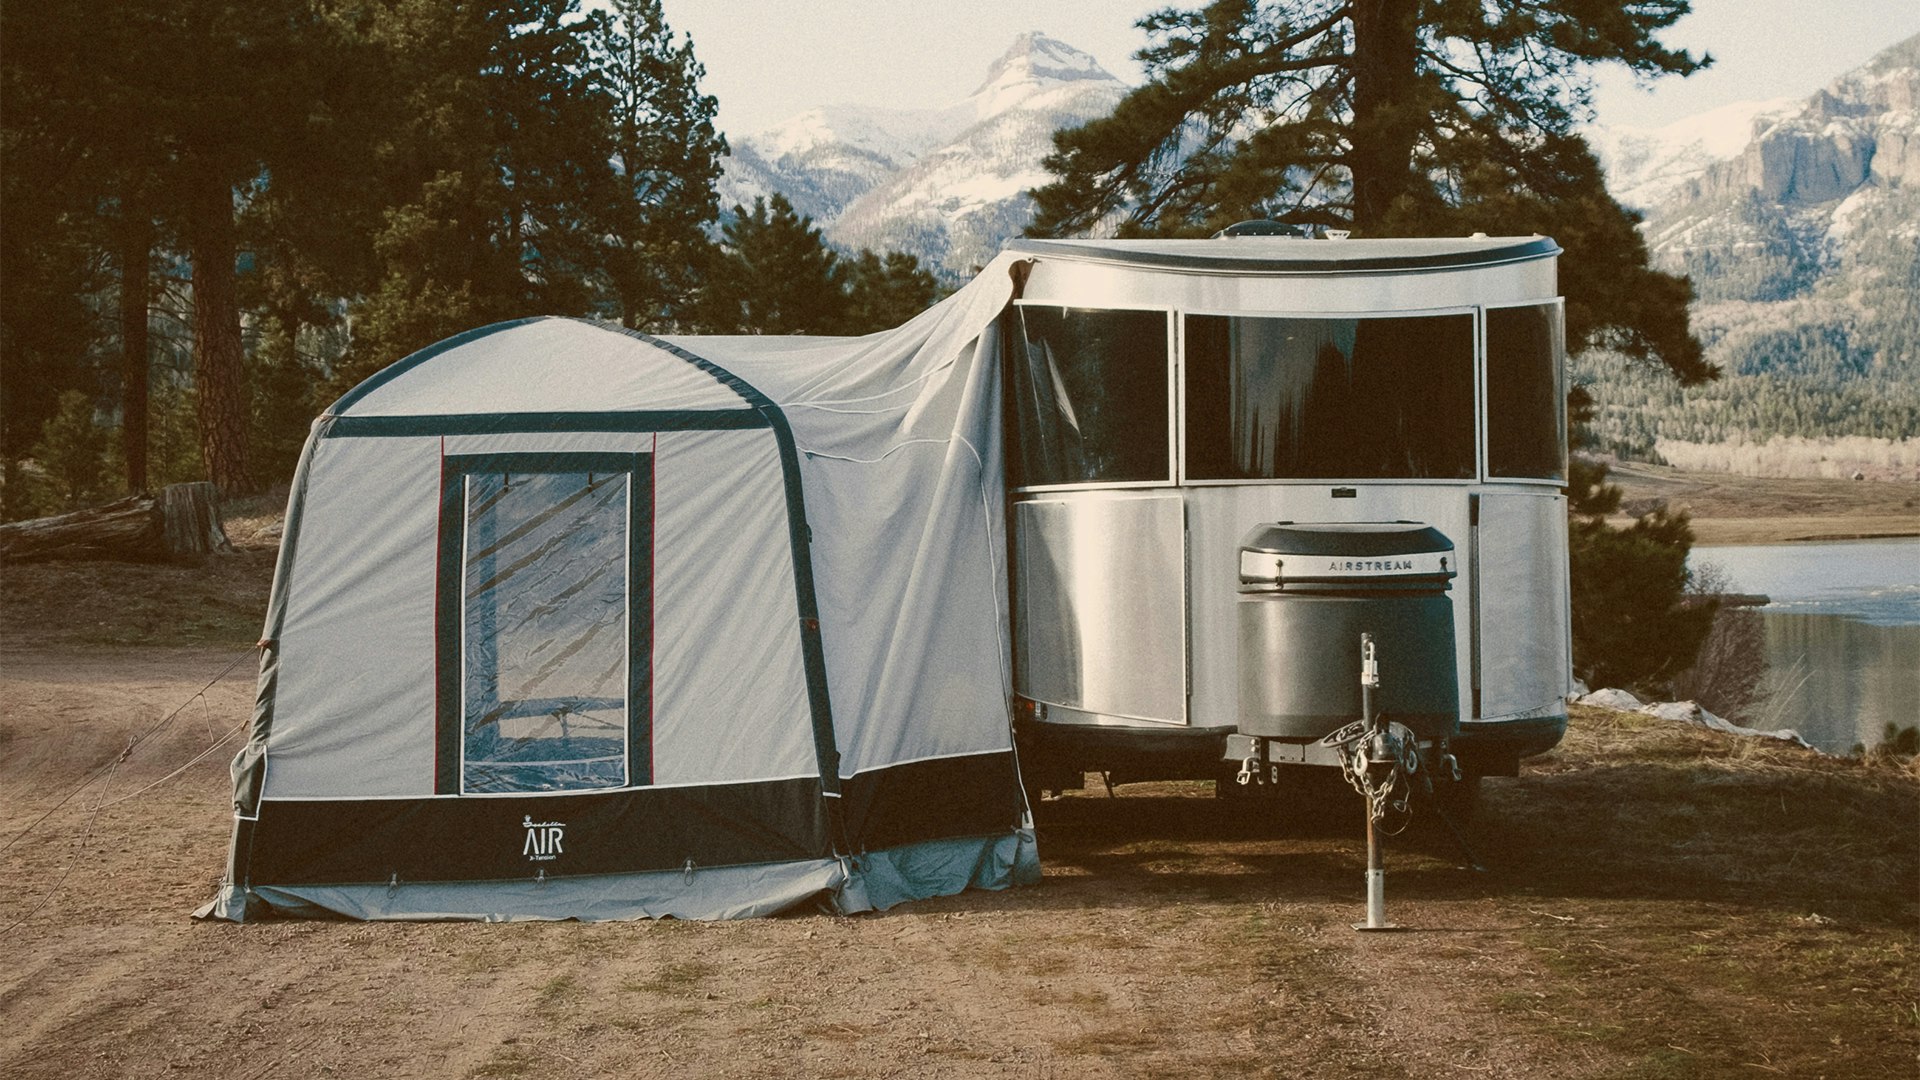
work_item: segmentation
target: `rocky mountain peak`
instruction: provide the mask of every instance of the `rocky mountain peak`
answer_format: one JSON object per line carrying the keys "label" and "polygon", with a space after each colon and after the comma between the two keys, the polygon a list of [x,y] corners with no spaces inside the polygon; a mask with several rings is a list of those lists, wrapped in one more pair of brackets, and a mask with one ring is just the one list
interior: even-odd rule
{"label": "rocky mountain peak", "polygon": [[1128,88],[1087,53],[1036,30],[1019,35],[989,69],[985,81],[968,97],[936,109],[905,109],[844,105],[813,108],[760,133],[732,139],[733,152],[719,186],[724,203],[750,205],[752,197],[779,191],[824,229],[828,240],[848,249],[907,250],[928,265],[958,281],[1024,228],[1033,211],[1026,191],[1050,179],[1040,162],[1052,148],[1052,133],[1108,114]]}
{"label": "rocky mountain peak", "polygon": [[1607,168],[1610,188],[1623,202],[1662,217],[1687,204],[1752,195],[1780,203],[1811,206],[1845,198],[1863,186],[1920,185],[1920,35],[1891,47],[1806,98],[1734,103],[1654,129],[1596,128],[1588,136]]}
{"label": "rocky mountain peak", "polygon": [[1030,31],[1017,36],[1010,47],[990,68],[985,80],[971,97],[992,96],[998,91],[1024,84],[1089,80],[1118,81],[1091,55],[1038,31]]}

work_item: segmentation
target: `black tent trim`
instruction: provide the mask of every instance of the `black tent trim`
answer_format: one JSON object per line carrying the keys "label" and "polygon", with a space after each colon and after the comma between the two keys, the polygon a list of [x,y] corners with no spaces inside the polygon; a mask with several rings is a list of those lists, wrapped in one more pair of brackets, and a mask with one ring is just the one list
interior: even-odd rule
{"label": "black tent trim", "polygon": [[484,435],[508,433],[563,433],[596,432],[631,433],[691,430],[750,430],[769,426],[758,410],[661,410],[579,413],[533,413],[354,416],[334,418],[327,436],[333,438],[356,437],[361,438]]}
{"label": "black tent trim", "polygon": [[808,526],[796,444],[783,410],[762,392],[715,362],[672,343],[644,333],[589,320],[577,320],[594,327],[628,336],[689,362],[731,390],[762,416],[774,435],[779,452],[785,491],[803,657],[822,794],[832,801],[828,810],[836,852],[848,853],[843,815],[837,805],[841,797],[837,743],[834,734],[811,553],[811,534]]}
{"label": "black tent trim", "polygon": [[466,537],[466,477],[478,473],[525,472],[529,473],[586,472],[625,476],[630,494],[627,525],[627,620],[625,700],[626,786],[645,786],[653,783],[653,571],[653,454],[628,452],[556,452],[539,451],[443,455],[439,514],[436,603],[435,786],[436,795],[461,794],[465,697],[461,683],[463,544]]}
{"label": "black tent trim", "polygon": [[[550,878],[639,873],[821,859],[829,847],[818,784],[811,776],[794,779],[676,787],[646,787],[550,794],[374,799],[266,800],[258,829],[268,835],[252,862],[253,877],[261,883],[296,887],[525,880],[541,873]],[[558,845],[530,853],[529,831],[558,827]]]}

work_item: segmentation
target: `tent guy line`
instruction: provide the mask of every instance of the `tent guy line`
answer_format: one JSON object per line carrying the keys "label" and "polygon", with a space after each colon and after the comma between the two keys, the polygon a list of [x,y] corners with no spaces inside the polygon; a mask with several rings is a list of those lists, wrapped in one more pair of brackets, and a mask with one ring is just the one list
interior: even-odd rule
{"label": "tent guy line", "polygon": [[203,699],[206,692],[223,679],[257,650],[257,645],[243,652],[185,701],[145,731],[137,735],[111,760],[100,765],[73,787],[53,806],[0,847],[1,854],[32,832],[83,790],[132,755],[138,747],[173,721],[182,712],[196,701]]}

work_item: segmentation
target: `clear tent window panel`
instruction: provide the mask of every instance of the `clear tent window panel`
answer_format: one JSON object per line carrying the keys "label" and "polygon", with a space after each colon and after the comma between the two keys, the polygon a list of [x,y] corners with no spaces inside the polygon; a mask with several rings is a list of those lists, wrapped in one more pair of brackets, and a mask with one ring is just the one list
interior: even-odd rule
{"label": "clear tent window panel", "polygon": [[[525,455],[457,459],[443,491],[441,573],[441,791],[468,794],[563,792],[615,788],[647,782],[646,754],[650,626],[650,475],[632,467],[637,455]],[[447,758],[458,762],[457,775],[448,777]]]}

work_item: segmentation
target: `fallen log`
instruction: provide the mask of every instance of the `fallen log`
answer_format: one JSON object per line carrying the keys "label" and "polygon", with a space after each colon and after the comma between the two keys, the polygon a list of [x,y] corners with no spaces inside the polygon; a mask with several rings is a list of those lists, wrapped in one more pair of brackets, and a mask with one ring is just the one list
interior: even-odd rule
{"label": "fallen log", "polygon": [[108,560],[142,562],[197,562],[214,553],[230,553],[234,550],[225,533],[218,506],[217,491],[209,482],[170,485],[156,494],[141,494],[66,514],[0,525],[0,562]]}

